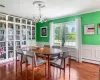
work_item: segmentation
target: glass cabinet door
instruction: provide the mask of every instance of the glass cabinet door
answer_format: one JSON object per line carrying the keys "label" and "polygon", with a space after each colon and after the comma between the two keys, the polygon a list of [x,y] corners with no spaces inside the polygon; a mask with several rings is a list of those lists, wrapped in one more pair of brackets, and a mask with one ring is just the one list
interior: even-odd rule
{"label": "glass cabinet door", "polygon": [[0,60],[2,60],[6,59],[6,42],[0,42]]}
{"label": "glass cabinet door", "polygon": [[0,41],[5,41],[6,39],[6,23],[2,22],[0,22]]}
{"label": "glass cabinet door", "polygon": [[22,25],[22,40],[26,40],[26,26],[24,25]]}
{"label": "glass cabinet door", "polygon": [[16,49],[21,47],[20,42],[21,41],[16,41],[15,43]]}
{"label": "glass cabinet door", "polygon": [[26,41],[22,41],[22,45],[26,45]]}
{"label": "glass cabinet door", "polygon": [[13,22],[14,21],[14,17],[12,16],[8,16],[8,21],[9,21]]}
{"label": "glass cabinet door", "polygon": [[27,24],[29,25],[33,25],[31,23],[31,20],[27,20]]}
{"label": "glass cabinet door", "polygon": [[31,40],[31,26],[27,26],[27,40]]}
{"label": "glass cabinet door", "polygon": [[0,14],[0,20],[6,20],[6,15]]}
{"label": "glass cabinet door", "polygon": [[8,23],[8,40],[14,40],[14,25],[12,23]]}
{"label": "glass cabinet door", "polygon": [[35,39],[35,28],[36,27],[32,26],[32,39]]}
{"label": "glass cabinet door", "polygon": [[13,41],[8,41],[8,58],[10,58],[14,57],[14,45]]}
{"label": "glass cabinet door", "polygon": [[20,40],[20,25],[16,24],[15,27],[15,32],[16,36],[15,34],[16,38],[15,40]]}
{"label": "glass cabinet door", "polygon": [[20,23],[20,18],[15,18],[15,22],[18,23]]}
{"label": "glass cabinet door", "polygon": [[26,20],[24,19],[22,19],[22,24],[26,24]]}

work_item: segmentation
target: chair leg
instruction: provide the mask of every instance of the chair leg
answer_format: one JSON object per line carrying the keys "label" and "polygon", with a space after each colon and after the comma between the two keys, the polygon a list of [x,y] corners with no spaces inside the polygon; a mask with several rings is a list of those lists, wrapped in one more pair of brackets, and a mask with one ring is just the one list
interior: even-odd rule
{"label": "chair leg", "polygon": [[34,61],[33,63],[34,59],[32,57],[32,71],[33,75],[32,80],[34,80]]}
{"label": "chair leg", "polygon": [[28,66],[27,65],[27,61],[26,64],[26,80],[27,78],[27,70]]}
{"label": "chair leg", "polygon": [[70,71],[71,63],[71,59],[69,57],[69,80],[70,80]]}
{"label": "chair leg", "polygon": [[61,68],[60,70],[60,78],[61,76]]}
{"label": "chair leg", "polygon": [[52,78],[54,79],[55,75],[54,77],[55,73],[55,67],[53,67],[53,72],[52,70],[53,76]]}
{"label": "chair leg", "polygon": [[21,72],[21,76],[22,74],[22,63],[20,61]]}
{"label": "chair leg", "polygon": [[56,72],[57,72],[56,80],[58,80],[58,67]]}
{"label": "chair leg", "polygon": [[65,58],[64,60],[64,80],[65,80],[65,66],[66,68]]}
{"label": "chair leg", "polygon": [[46,76],[46,62],[45,64],[45,78]]}
{"label": "chair leg", "polygon": [[64,70],[64,80],[65,80],[65,68]]}
{"label": "chair leg", "polygon": [[50,67],[50,79],[51,77],[51,65]]}

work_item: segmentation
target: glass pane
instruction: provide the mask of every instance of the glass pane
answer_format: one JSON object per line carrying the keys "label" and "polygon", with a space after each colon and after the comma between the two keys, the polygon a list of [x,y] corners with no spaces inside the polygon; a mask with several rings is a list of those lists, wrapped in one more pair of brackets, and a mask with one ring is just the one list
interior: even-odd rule
{"label": "glass pane", "polygon": [[70,24],[66,24],[66,34],[74,34],[72,33],[76,34],[76,27],[74,23],[68,23]]}
{"label": "glass pane", "polygon": [[2,60],[6,59],[6,42],[0,42],[0,60]]}
{"label": "glass pane", "polygon": [[30,40],[31,38],[31,26],[27,26],[27,39]]}
{"label": "glass pane", "polygon": [[54,43],[59,44],[61,44],[62,38],[63,28],[62,30],[62,25],[58,25],[60,26],[56,26],[55,29],[55,38]]}
{"label": "glass pane", "polygon": [[8,43],[8,47],[13,47],[13,41],[9,41]]}
{"label": "glass pane", "polygon": [[16,49],[22,47],[20,45],[20,41],[16,41],[15,43]]}
{"label": "glass pane", "polygon": [[8,23],[8,40],[14,40],[14,25],[10,23]]}
{"label": "glass pane", "polygon": [[2,41],[6,40],[6,23],[0,22],[0,41]]}
{"label": "glass pane", "polygon": [[10,23],[8,23],[8,33],[9,35],[13,35],[14,33],[14,25]]}
{"label": "glass pane", "polygon": [[14,17],[10,16],[8,16],[8,21],[12,21],[13,22],[14,21]]}
{"label": "glass pane", "polygon": [[10,58],[14,57],[14,51],[8,51],[8,58]]}
{"label": "glass pane", "polygon": [[35,27],[32,27],[32,39],[35,39]]}
{"label": "glass pane", "polygon": [[0,14],[0,20],[6,20],[6,15],[4,15]]}
{"label": "glass pane", "polygon": [[65,40],[66,38],[65,45],[68,46],[76,46],[76,35],[74,34],[73,34],[66,35],[66,36]]}
{"label": "glass pane", "polygon": [[14,46],[13,41],[9,41],[8,44],[8,58],[10,58],[14,57]]}
{"label": "glass pane", "polygon": [[16,35],[19,35],[20,37],[20,31],[16,31]]}
{"label": "glass pane", "polygon": [[17,18],[16,17],[15,22],[20,23],[20,18]]}
{"label": "glass pane", "polygon": [[31,25],[31,20],[27,20],[27,24]]}
{"label": "glass pane", "polygon": [[20,36],[16,35],[16,40],[20,40]]}
{"label": "glass pane", "polygon": [[68,34],[70,35],[66,35],[66,42],[67,40],[70,41],[76,41],[76,34]]}
{"label": "glass pane", "polygon": [[15,30],[20,30],[20,25],[16,24],[15,28],[17,29]]}
{"label": "glass pane", "polygon": [[13,40],[14,39],[13,35],[8,35],[8,40]]}
{"label": "glass pane", "polygon": [[22,41],[22,45],[26,45],[26,41]]}
{"label": "glass pane", "polygon": [[26,26],[22,25],[22,40],[26,40]]}
{"label": "glass pane", "polygon": [[26,24],[26,20],[24,19],[22,19],[22,23],[25,24]]}
{"label": "glass pane", "polygon": [[35,23],[36,22],[32,21],[32,25],[35,25]]}
{"label": "glass pane", "polygon": [[66,24],[66,30],[65,43],[66,46],[76,46],[76,28],[75,23],[71,22],[73,23],[70,23]]}
{"label": "glass pane", "polygon": [[20,46],[20,41],[16,41],[15,45],[16,43],[16,46]]}
{"label": "glass pane", "polygon": [[15,31],[16,29],[16,40],[20,40],[20,25],[16,25],[15,29],[16,27]]}

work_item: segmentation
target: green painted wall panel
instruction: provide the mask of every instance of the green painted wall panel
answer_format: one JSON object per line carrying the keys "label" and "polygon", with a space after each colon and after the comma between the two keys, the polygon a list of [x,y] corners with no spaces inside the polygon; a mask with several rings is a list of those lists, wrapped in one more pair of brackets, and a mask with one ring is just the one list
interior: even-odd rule
{"label": "green painted wall panel", "polygon": [[[100,35],[98,35],[97,30],[98,23],[100,23],[100,12],[92,12],[94,13],[83,14],[82,17],[82,22],[81,20],[82,26],[82,44],[96,45],[100,45]],[[95,24],[95,34],[91,35],[84,35],[84,25],[86,24]]]}
{"label": "green painted wall panel", "polygon": [[[49,34],[50,30],[49,26],[50,22],[56,23],[60,23],[65,22],[74,21],[75,19],[76,18],[81,17],[81,21],[82,33],[82,44],[95,45],[100,45],[100,35],[97,34],[97,26],[99,22],[100,24],[100,11],[96,11],[98,12],[94,12],[80,15],[67,17],[53,20],[51,20],[45,23],[37,23],[36,28],[36,37],[37,35],[36,40],[38,42],[49,42]],[[95,24],[95,34],[93,35],[84,35],[84,25],[86,24]],[[43,37],[40,36],[40,28],[46,26],[48,27],[48,37],[43,38]]]}
{"label": "green painted wall panel", "polygon": [[[39,42],[49,42],[49,30],[50,32],[49,26],[49,22],[45,22],[47,23],[37,23],[36,26],[36,41]],[[41,34],[40,32],[41,28],[42,27],[47,27],[48,36],[46,37],[41,37],[40,33]]]}

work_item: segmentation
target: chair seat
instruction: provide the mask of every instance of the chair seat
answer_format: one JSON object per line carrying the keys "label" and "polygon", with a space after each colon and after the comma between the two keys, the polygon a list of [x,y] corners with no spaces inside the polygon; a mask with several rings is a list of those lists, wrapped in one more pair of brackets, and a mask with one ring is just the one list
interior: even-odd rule
{"label": "chair seat", "polygon": [[57,60],[52,61],[51,60],[50,65],[61,68],[61,59],[57,59]]}
{"label": "chair seat", "polygon": [[58,56],[55,56],[51,55],[50,58],[52,60],[54,60],[58,58]]}
{"label": "chair seat", "polygon": [[42,64],[46,63],[46,61],[39,58],[36,60],[36,65],[34,66],[38,66]]}

